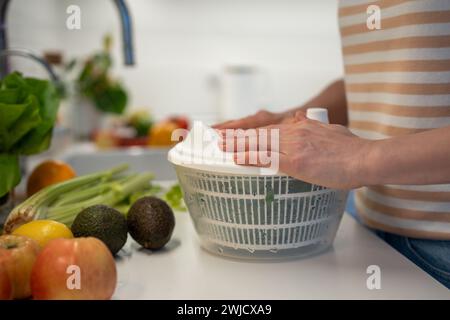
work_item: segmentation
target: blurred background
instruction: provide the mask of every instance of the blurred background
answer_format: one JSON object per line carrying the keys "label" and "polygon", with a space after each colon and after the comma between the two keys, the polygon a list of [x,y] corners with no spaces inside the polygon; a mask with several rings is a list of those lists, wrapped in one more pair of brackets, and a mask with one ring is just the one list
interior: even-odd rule
{"label": "blurred background", "polygon": [[[14,201],[14,189],[19,180],[44,160],[62,160],[72,166],[78,174],[96,171],[122,163],[128,163],[132,170],[139,172],[151,170],[159,180],[176,179],[173,169],[167,160],[167,152],[172,145],[171,134],[176,128],[188,129],[196,119],[210,124],[255,113],[262,108],[273,111],[282,111],[300,105],[317,93],[326,85],[343,74],[337,16],[337,0],[329,0],[34,0],[0,0],[0,19],[6,19],[6,44],[0,32],[0,49],[20,49],[19,54],[42,58],[41,63],[19,56],[9,56],[0,61],[2,75],[17,71],[23,74],[9,74],[2,83],[0,90],[7,90],[8,85],[26,87],[28,82],[39,98],[40,113],[49,115],[36,121],[26,113],[15,121],[19,109],[11,113],[11,104],[27,106],[28,100],[0,101],[13,129],[5,131],[0,152],[7,156],[15,180],[0,196],[0,224],[2,207],[8,212]],[[123,22],[128,20],[132,28],[132,46],[134,50],[134,64],[126,66],[124,62]],[[75,5],[79,10],[80,29],[70,30],[66,24],[76,12],[69,10]],[[24,194],[24,178],[16,189],[15,194]],[[48,64],[59,80],[50,82]],[[22,133],[20,140],[14,140],[16,132]],[[129,19],[124,15],[126,7],[129,13]],[[28,128],[26,133],[19,128]],[[4,68],[6,61],[10,69]]]}
{"label": "blurred background", "polygon": [[[113,62],[112,73],[121,81],[128,92],[127,111],[146,108],[155,119],[162,119],[175,114],[188,114],[189,118],[212,123],[223,119],[255,112],[260,107],[275,111],[298,105],[320,90],[325,84],[342,74],[341,52],[338,34],[336,0],[172,0],[127,0],[133,20],[136,65],[129,67],[124,66],[123,61],[120,24],[117,11],[112,1],[70,0],[13,0],[10,4],[8,15],[9,37],[9,47],[28,48],[42,55],[47,52],[60,53],[64,61],[86,57],[101,48],[104,35],[109,33],[113,39],[111,51]],[[21,58],[11,58],[12,67],[28,75],[46,77],[39,65]],[[67,7],[76,3],[81,9],[81,30],[70,30],[66,29]]]}

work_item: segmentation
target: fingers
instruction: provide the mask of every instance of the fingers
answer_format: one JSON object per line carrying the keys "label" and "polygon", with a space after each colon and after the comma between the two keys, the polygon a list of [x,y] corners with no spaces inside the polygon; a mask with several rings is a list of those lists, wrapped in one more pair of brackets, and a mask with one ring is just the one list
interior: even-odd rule
{"label": "fingers", "polygon": [[307,120],[308,118],[307,119],[306,112],[304,110],[300,110],[295,113],[294,118],[295,120],[300,122],[303,121]]}
{"label": "fingers", "polygon": [[219,144],[220,149],[227,152],[262,151],[272,151],[279,152],[279,129],[277,128],[268,127],[266,128],[243,130],[230,130],[222,131],[222,139]]}
{"label": "fingers", "polygon": [[306,111],[302,109],[288,115],[284,117],[282,121],[279,123],[284,124],[291,124],[296,123],[305,119],[306,119]]}
{"label": "fingers", "polygon": [[220,129],[247,129],[256,128],[272,124],[278,123],[282,120],[283,116],[282,114],[278,114],[263,110],[261,110],[255,114],[241,119],[228,121],[217,125],[213,126],[213,128]]}
{"label": "fingers", "polygon": [[232,121],[228,121],[218,124],[212,126],[213,129],[221,130],[226,129],[235,129],[239,127],[236,127],[236,123],[240,120],[230,120]]}
{"label": "fingers", "polygon": [[259,151],[247,151],[243,152],[239,152],[234,155],[234,161],[237,165],[248,166],[252,166],[259,167],[268,168],[277,163],[277,159],[279,159],[279,154],[275,152],[271,152],[269,151],[265,152]]}
{"label": "fingers", "polygon": [[248,129],[257,128],[265,126],[272,124],[280,123],[285,124],[291,124],[300,122],[308,120],[306,116],[306,110],[299,110],[292,116],[287,116],[283,117],[266,111],[261,111],[256,114],[240,119],[228,121],[218,124],[214,125],[213,128],[221,130],[226,129]]}
{"label": "fingers", "polygon": [[266,168],[271,170],[274,174],[284,170],[287,168],[292,169],[288,164],[290,159],[284,154],[276,152],[247,151],[234,154],[234,162],[238,165],[255,167]]}
{"label": "fingers", "polygon": [[324,127],[329,126],[313,120],[309,120],[303,112],[298,112],[295,116],[295,122],[269,126],[256,129],[242,130],[244,129],[230,129],[220,131],[222,140],[220,141],[219,146],[223,151],[236,153],[250,151],[268,151],[279,152],[287,154],[292,152],[292,148],[309,137],[312,134],[316,135],[325,133]]}
{"label": "fingers", "polygon": [[254,128],[258,126],[253,116],[249,116],[251,117],[247,117],[240,119],[227,121],[223,123],[219,124],[213,126],[214,129],[221,129],[219,130],[228,129],[247,129]]}

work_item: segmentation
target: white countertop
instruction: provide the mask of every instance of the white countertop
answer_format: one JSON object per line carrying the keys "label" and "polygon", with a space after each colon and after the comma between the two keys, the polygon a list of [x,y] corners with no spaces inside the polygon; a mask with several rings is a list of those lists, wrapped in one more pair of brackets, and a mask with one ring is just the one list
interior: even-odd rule
{"label": "white countertop", "polygon": [[[304,259],[281,262],[251,262],[226,259],[209,253],[201,248],[188,213],[176,213],[176,225],[173,237],[166,247],[161,251],[153,252],[140,248],[130,237],[125,249],[120,252],[117,262],[119,276],[115,299],[289,299],[450,299],[450,291],[349,216],[345,214],[332,249],[320,255]],[[78,173],[82,174],[123,163],[129,163],[132,170],[138,172],[149,170],[155,172],[160,180],[174,179],[173,169],[166,160],[166,153],[153,150],[137,150],[98,152],[93,145],[76,145],[71,148],[63,159],[71,163]],[[369,276],[366,271],[369,265],[378,265],[381,269],[381,290],[367,290],[366,281]]]}
{"label": "white countertop", "polygon": [[[119,280],[114,299],[450,299],[450,290],[448,290],[349,216],[345,214],[332,250],[317,256],[298,260],[279,262],[250,262],[227,259],[210,254],[201,248],[188,213],[176,213],[176,227],[172,239],[163,250],[155,252],[143,250],[129,238],[125,252],[117,260]],[[381,270],[381,290],[367,290],[366,281],[369,276],[366,272],[368,265],[378,265]]]}

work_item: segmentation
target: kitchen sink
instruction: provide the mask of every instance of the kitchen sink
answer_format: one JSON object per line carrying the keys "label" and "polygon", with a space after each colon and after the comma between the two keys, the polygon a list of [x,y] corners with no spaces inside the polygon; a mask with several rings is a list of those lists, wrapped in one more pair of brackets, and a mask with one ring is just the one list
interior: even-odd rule
{"label": "kitchen sink", "polygon": [[129,164],[130,171],[137,172],[152,172],[155,176],[155,180],[176,180],[176,174],[171,164],[167,160],[167,154],[169,149],[165,148],[155,149],[137,148],[119,149],[100,151],[94,147],[84,146],[78,146],[69,149],[58,158],[68,163],[74,168],[78,175],[82,175],[102,170],[126,163]]}

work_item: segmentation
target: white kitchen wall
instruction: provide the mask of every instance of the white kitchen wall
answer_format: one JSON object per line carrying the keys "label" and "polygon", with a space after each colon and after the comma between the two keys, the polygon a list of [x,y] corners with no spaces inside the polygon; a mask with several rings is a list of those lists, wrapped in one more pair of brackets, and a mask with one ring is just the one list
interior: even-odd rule
{"label": "white kitchen wall", "polygon": [[[195,118],[214,122],[218,115],[220,100],[218,76],[226,65],[250,65],[263,69],[268,78],[269,88],[267,94],[266,109],[277,110],[300,104],[316,93],[325,85],[342,74],[342,67],[339,36],[337,24],[337,0],[131,0],[127,0],[134,20],[136,58],[137,64],[133,67],[123,67],[122,62],[119,19],[112,0],[12,0],[8,17],[10,47],[28,47],[38,52],[49,49],[62,49],[66,57],[85,55],[100,47],[102,35],[111,31],[115,37],[115,71],[130,90],[132,107],[148,107],[159,118],[176,113],[187,113]],[[69,4],[78,4],[82,11],[82,30],[67,30],[65,26],[66,9]],[[13,63],[25,73],[36,73],[39,67],[15,58]]]}

